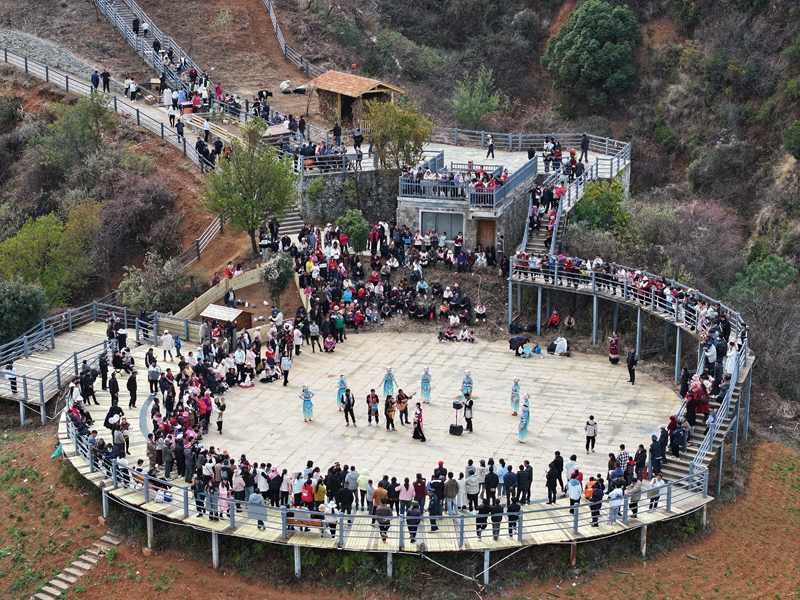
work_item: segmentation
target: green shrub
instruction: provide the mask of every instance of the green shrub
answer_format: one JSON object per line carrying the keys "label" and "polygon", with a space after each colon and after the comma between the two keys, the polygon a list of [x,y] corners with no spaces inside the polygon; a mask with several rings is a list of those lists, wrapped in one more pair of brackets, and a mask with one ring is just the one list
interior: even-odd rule
{"label": "green shrub", "polygon": [[783,92],[783,96],[787,101],[794,102],[800,99],[800,78],[795,78],[788,80]]}
{"label": "green shrub", "polygon": [[369,226],[366,220],[360,211],[354,210],[349,210],[345,215],[337,219],[336,223],[349,238],[349,243],[355,252],[360,253],[366,249],[369,235]]}
{"label": "green shrub", "polygon": [[454,99],[450,102],[455,118],[459,120],[461,124],[470,129],[479,129],[483,118],[487,114],[496,110],[500,103],[500,95],[494,88],[494,81],[492,70],[482,66],[479,70],[475,79],[467,71],[463,79],[458,83]]}
{"label": "green shrub", "polygon": [[552,73],[555,88],[587,99],[594,108],[604,107],[612,96],[630,89],[634,85],[636,73],[632,63],[633,51],[641,43],[642,35],[634,13],[626,6],[611,7],[608,3],[601,0],[588,0],[570,15],[567,23],[560,28],[559,32],[548,40],[545,54],[540,59],[541,64]]}
{"label": "green shrub", "polygon": [[46,292],[38,283],[28,283],[19,278],[0,282],[0,344],[10,341],[41,321],[45,315],[48,307]]}
{"label": "green shrub", "polygon": [[601,231],[621,231],[627,228],[630,218],[630,213],[623,205],[626,199],[625,185],[615,179],[613,180],[600,180],[587,184],[584,194],[571,213],[571,217],[586,228]]}
{"label": "green shrub", "polygon": [[678,147],[679,143],[678,137],[675,131],[669,126],[664,124],[660,117],[656,122],[656,126],[654,130],[654,137],[657,143],[665,152],[670,153],[674,151]]}
{"label": "green shrub", "polygon": [[800,160],[800,121],[795,121],[790,127],[783,131],[784,146],[789,153],[796,159]]}
{"label": "green shrub", "polygon": [[776,104],[774,100],[768,99],[762,106],[756,118],[759,122],[764,123],[771,123],[774,119]]}

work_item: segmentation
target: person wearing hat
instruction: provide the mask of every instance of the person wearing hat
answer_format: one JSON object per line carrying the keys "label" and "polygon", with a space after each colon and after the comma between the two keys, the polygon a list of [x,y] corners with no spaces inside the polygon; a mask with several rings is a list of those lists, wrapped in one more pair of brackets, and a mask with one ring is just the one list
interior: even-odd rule
{"label": "person wearing hat", "polygon": [[527,431],[530,417],[529,406],[529,401],[530,397],[529,394],[525,394],[518,428],[518,438],[520,443],[525,443],[527,438]]}
{"label": "person wearing hat", "polygon": [[395,377],[392,371],[392,366],[386,366],[386,372],[382,380],[383,384],[383,388],[384,396],[394,396],[394,391]]}
{"label": "person wearing hat", "polygon": [[314,393],[310,391],[308,385],[303,385],[302,388],[303,390],[299,397],[303,402],[303,410],[304,422],[313,421],[313,404],[312,400]]}
{"label": "person wearing hat", "polygon": [[466,400],[467,394],[471,394],[473,386],[473,381],[471,377],[471,371],[465,369],[465,376],[462,381],[462,395],[465,402]]}

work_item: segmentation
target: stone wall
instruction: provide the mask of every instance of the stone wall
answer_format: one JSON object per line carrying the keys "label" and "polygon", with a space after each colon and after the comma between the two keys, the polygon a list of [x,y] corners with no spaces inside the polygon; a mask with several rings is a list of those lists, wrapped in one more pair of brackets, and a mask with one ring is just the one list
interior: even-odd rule
{"label": "stone wall", "polygon": [[498,218],[497,235],[504,235],[505,248],[505,252],[510,255],[515,251],[522,241],[527,224],[529,200],[529,194],[528,190],[530,186],[528,185],[522,187],[518,193],[511,200]]}
{"label": "stone wall", "polygon": [[[36,37],[18,32],[0,28],[0,48],[5,48],[22,56],[26,56],[31,59],[59,70],[69,75],[73,75],[88,82],[96,69],[100,72],[101,66],[93,66],[82,60],[60,47]],[[112,80],[110,85],[112,91],[120,94],[124,92],[124,86],[120,83]]]}
{"label": "stone wall", "polygon": [[[374,223],[380,220],[387,220],[393,216],[397,208],[397,180],[396,176],[388,177],[383,171],[371,170],[354,172],[307,176],[302,181],[300,212],[304,222],[319,225],[334,221],[351,209],[360,210],[369,223]],[[326,183],[321,198],[315,200],[309,197],[307,191],[315,182],[320,180]]]}

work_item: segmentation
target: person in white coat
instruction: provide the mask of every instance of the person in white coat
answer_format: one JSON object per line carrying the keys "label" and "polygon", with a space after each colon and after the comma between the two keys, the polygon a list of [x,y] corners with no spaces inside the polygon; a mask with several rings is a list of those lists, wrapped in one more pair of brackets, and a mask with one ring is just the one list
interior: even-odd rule
{"label": "person in white coat", "polygon": [[615,524],[621,507],[623,503],[623,491],[620,487],[616,487],[607,495],[610,500],[609,513],[609,517],[608,524]]}
{"label": "person in white coat", "polygon": [[161,337],[161,345],[163,352],[165,362],[167,359],[167,354],[169,354],[169,362],[174,362],[172,352],[174,348],[174,340],[166,329]]}

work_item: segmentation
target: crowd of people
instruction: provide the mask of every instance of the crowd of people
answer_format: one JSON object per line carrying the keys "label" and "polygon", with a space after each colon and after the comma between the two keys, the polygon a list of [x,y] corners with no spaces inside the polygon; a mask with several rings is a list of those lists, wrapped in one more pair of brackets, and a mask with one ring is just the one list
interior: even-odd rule
{"label": "crowd of people", "polygon": [[500,167],[491,167],[492,171],[488,171],[486,165],[476,165],[468,164],[468,168],[461,171],[451,171],[444,169],[438,172],[432,172],[430,168],[420,165],[416,166],[404,165],[400,180],[401,195],[413,196],[417,195],[441,198],[468,199],[475,195],[487,194],[506,183],[510,174],[507,168],[500,171]]}

